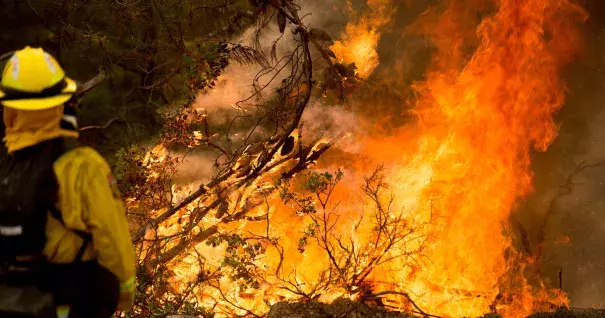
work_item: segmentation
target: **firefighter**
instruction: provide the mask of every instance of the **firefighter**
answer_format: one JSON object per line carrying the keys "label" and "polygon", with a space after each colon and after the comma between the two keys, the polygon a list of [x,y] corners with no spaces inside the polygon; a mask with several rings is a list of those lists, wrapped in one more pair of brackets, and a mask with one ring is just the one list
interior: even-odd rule
{"label": "firefighter", "polygon": [[0,164],[0,257],[9,272],[39,272],[40,287],[52,293],[58,317],[110,317],[117,310],[129,310],[133,306],[135,283],[135,258],[124,208],[116,182],[106,161],[94,149],[77,144],[78,132],[74,117],[64,112],[65,103],[72,100],[77,87],[54,58],[42,49],[28,46],[14,53],[5,65],[0,84],[0,102],[2,106],[5,129],[4,145],[9,157]]}

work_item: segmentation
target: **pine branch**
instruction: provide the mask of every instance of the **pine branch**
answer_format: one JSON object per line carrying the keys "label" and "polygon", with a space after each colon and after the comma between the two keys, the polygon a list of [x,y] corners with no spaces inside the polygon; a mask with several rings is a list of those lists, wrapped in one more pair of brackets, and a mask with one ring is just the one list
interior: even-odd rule
{"label": "pine branch", "polygon": [[256,49],[250,47],[237,44],[233,44],[227,51],[227,55],[230,59],[235,61],[241,64],[257,64],[263,67],[269,67],[270,65],[262,52]]}

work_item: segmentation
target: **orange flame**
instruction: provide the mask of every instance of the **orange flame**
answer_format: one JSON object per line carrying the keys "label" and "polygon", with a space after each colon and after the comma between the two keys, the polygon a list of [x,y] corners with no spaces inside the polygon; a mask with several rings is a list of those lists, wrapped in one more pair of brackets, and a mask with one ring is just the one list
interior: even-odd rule
{"label": "orange flame", "polygon": [[376,49],[381,34],[380,30],[392,20],[392,9],[390,5],[391,0],[369,0],[367,4],[369,8],[355,23],[348,23],[342,35],[342,40],[336,41],[330,48],[335,54],[338,60],[346,64],[354,63],[358,68],[357,75],[363,78],[369,77],[374,70],[379,64],[379,57]]}
{"label": "orange flame", "polygon": [[[394,210],[405,211],[409,222],[430,225],[418,227],[427,244],[423,257],[414,266],[396,258],[377,267],[367,279],[373,282],[372,292],[395,291],[406,293],[424,312],[447,317],[475,317],[495,311],[506,317],[522,317],[554,305],[568,305],[567,296],[544,285],[539,279],[530,281],[524,277],[524,269],[533,261],[514,250],[507,226],[509,217],[517,202],[531,191],[530,150],[545,151],[556,135],[558,129],[551,115],[564,104],[564,86],[558,75],[576,46],[571,16],[585,17],[583,11],[568,0],[501,0],[471,33],[464,28],[465,14],[472,16],[476,0],[453,1],[432,26],[422,29],[430,32],[437,51],[425,80],[414,87],[419,97],[414,113],[417,120],[416,126],[401,128],[399,135],[374,137],[363,141],[368,162],[357,163],[360,173],[373,164],[386,163],[390,173],[387,181],[396,197]],[[256,209],[258,215],[266,214],[272,227],[256,222],[234,223],[221,228],[223,232],[271,233],[271,237],[278,237],[282,249],[271,248],[272,242],[262,240],[263,256],[255,261],[266,280],[257,291],[242,290],[225,276],[217,284],[223,289],[220,296],[215,288],[203,288],[195,291],[202,304],[220,310],[219,316],[245,314],[247,310],[264,314],[269,305],[284,299],[296,299],[300,297],[274,275],[278,270],[304,290],[319,280],[329,263],[324,250],[311,243],[303,253],[297,252],[297,241],[308,220],[299,216],[274,196],[267,200],[272,204]],[[388,0],[369,0],[369,11],[354,23],[348,24],[343,39],[330,47],[340,60],[357,63],[359,76],[367,78],[380,63],[376,49],[382,27],[389,23],[393,13]],[[350,181],[332,197],[342,203],[339,222],[335,227],[336,235],[360,247],[371,240],[371,223],[354,224],[369,202],[355,202],[355,183]],[[199,269],[194,257],[187,256],[170,264],[175,274],[174,288],[180,291]],[[213,248],[202,243],[197,245],[192,253],[206,256],[207,266],[217,268],[226,252],[223,247]],[[353,296],[340,288],[322,291],[321,301]],[[187,217],[187,212],[170,219],[161,230],[165,236],[180,231],[176,218]],[[406,297],[394,295],[387,298],[402,309],[413,309]],[[479,40],[470,58],[466,55],[468,39],[476,34]],[[201,222],[201,228],[208,228],[219,221],[210,215]],[[175,197],[181,195],[181,190],[173,189]],[[154,149],[158,156],[162,157],[162,149]],[[248,196],[247,190],[234,195]],[[261,180],[249,189],[263,185]],[[246,202],[235,198],[229,202]],[[230,299],[229,305],[221,297]]]}
{"label": "orange flame", "polygon": [[[427,234],[430,246],[426,252],[427,260],[418,272],[401,271],[388,277],[388,282],[399,282],[415,296],[416,303],[430,313],[448,316],[478,316],[496,309],[505,316],[518,317],[530,314],[547,302],[562,306],[568,301],[557,292],[540,286],[532,288],[522,275],[523,259],[513,250],[510,237],[505,234],[510,213],[519,199],[531,191],[530,150],[545,151],[556,135],[557,127],[552,118],[553,113],[562,106],[564,99],[564,86],[558,75],[574,41],[567,42],[561,49],[562,38],[571,34],[561,27],[566,15],[582,11],[565,0],[522,1],[520,0],[500,1],[495,14],[483,20],[476,31],[481,41],[468,63],[459,68],[453,59],[461,56],[463,39],[456,40],[451,28],[457,21],[443,20],[458,16],[452,12],[459,9],[454,2],[441,17],[434,35],[448,38],[437,42],[439,50],[433,68],[427,75],[427,80],[415,87],[421,97],[414,112],[418,119],[419,138],[416,153],[404,166],[394,167],[392,183],[415,216],[433,224]],[[377,274],[376,280],[385,281],[385,276]],[[451,29],[442,33],[438,26]],[[504,296],[506,304],[498,303]]]}

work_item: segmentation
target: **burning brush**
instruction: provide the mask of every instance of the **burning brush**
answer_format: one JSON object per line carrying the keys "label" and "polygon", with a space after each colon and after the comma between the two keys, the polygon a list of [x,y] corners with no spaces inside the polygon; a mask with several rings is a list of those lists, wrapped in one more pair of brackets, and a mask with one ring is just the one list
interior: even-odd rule
{"label": "burning brush", "polygon": [[[378,42],[402,4],[384,0],[369,0],[366,9],[347,25],[339,41],[332,41],[326,33],[306,26],[299,14],[299,6],[290,1],[253,1],[264,23],[276,18],[281,38],[290,23],[294,52],[263,71],[278,79],[278,84],[254,87],[271,87],[274,91],[266,95],[258,88],[253,96],[265,96],[258,120],[276,131],[260,141],[248,142],[255,134],[249,133],[242,143],[218,142],[205,114],[198,124],[195,146],[204,145],[220,152],[215,178],[183,195],[168,183],[172,160],[179,161],[162,148],[156,161],[149,161],[145,169],[164,173],[146,175],[146,183],[165,192],[131,198],[133,208],[151,211],[149,219],[139,222],[133,239],[139,245],[141,276],[148,282],[143,292],[164,302],[183,305],[185,301],[225,316],[265,314],[274,303],[284,300],[331,302],[339,297],[365,301],[426,316],[475,317],[494,312],[506,317],[522,317],[541,310],[569,306],[567,295],[538,278],[527,281],[524,268],[534,260],[518,251],[512,243],[508,221],[518,202],[532,190],[531,151],[545,151],[558,132],[552,115],[564,104],[564,84],[558,73],[570,60],[576,37],[575,24],[586,17],[584,11],[569,0],[510,0],[485,3],[477,0],[445,1],[425,12],[407,32],[419,32],[434,48],[432,60],[422,79],[410,88],[414,92],[413,123],[402,127],[389,127],[388,134],[351,131],[347,138],[357,140],[358,152],[351,155],[336,142],[341,136],[306,141],[302,117],[309,103],[321,103],[324,97],[311,94],[316,87],[317,59],[333,72],[323,72],[338,79],[321,81],[340,95],[349,78],[371,82],[373,72],[379,68]],[[190,116],[173,133],[188,131]],[[288,67],[293,72],[282,77],[271,72]],[[250,110],[238,105],[241,117],[250,118]],[[319,168],[311,172],[305,171],[317,163]]]}

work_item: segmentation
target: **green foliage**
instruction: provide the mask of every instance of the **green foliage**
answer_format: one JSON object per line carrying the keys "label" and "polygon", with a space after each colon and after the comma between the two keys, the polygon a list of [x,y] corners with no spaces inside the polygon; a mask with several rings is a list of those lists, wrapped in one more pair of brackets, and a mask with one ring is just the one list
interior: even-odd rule
{"label": "green foliage", "polygon": [[223,69],[229,65],[228,53],[229,49],[228,45],[224,43],[215,41],[205,41],[197,44],[193,50],[183,53],[181,59],[183,68],[184,82],[182,94],[188,97],[188,103],[192,103],[198,91],[208,88],[212,88],[215,84],[214,80],[220,75]]}
{"label": "green foliage", "polygon": [[[344,178],[344,174],[339,168],[335,173],[325,172],[320,173],[313,171],[306,173],[306,178],[301,185],[303,192],[296,192],[292,190],[289,184],[280,185],[279,192],[280,197],[284,203],[289,204],[296,209],[297,214],[302,215],[312,215],[318,212],[316,205],[319,203],[324,210],[330,195],[336,186]],[[300,253],[304,252],[309,243],[310,239],[316,236],[319,229],[319,224],[315,221],[309,223],[303,234],[299,239],[297,245],[297,249]]]}
{"label": "green foliage", "polygon": [[203,42],[198,45],[197,47],[197,51],[200,55],[200,58],[205,61],[211,61],[215,60],[220,57],[219,56],[219,49],[221,46],[217,43],[213,41],[206,41],[208,42]]}
{"label": "green foliage", "polygon": [[344,173],[339,169],[334,175],[328,172],[320,173],[313,172],[309,174],[309,176],[303,186],[304,189],[311,192],[316,194],[323,193],[329,190],[333,186],[337,183],[343,179]]}
{"label": "green foliage", "polygon": [[295,193],[291,191],[289,183],[285,185],[280,185],[279,190],[279,195],[283,202],[287,204],[291,204],[296,210],[299,215],[311,214],[316,212],[315,203],[315,199],[311,196],[302,196]]}
{"label": "green foliage", "polygon": [[[164,297],[160,295],[156,297],[150,297],[150,295],[155,296],[153,290],[149,288],[151,285],[155,289],[169,288],[169,284],[167,280],[170,276],[170,271],[164,266],[160,266],[153,272],[141,265],[137,266],[137,287],[135,295],[135,302],[137,306],[134,311],[118,313],[117,317],[164,317],[168,315],[183,315],[208,318],[216,317],[212,311],[202,307],[194,294],[189,292],[173,297]],[[194,283],[189,283],[189,290],[191,291],[196,287]]]}
{"label": "green foliage", "polygon": [[308,237],[306,236],[304,236],[300,238],[297,245],[297,249],[300,253],[304,253],[305,250],[307,245],[308,245]]}
{"label": "green foliage", "polygon": [[304,253],[305,250],[308,244],[310,239],[314,237],[319,229],[319,225],[314,222],[312,222],[308,224],[307,229],[303,232],[303,236],[299,239],[298,243],[297,248],[300,253]]}
{"label": "green foliage", "polygon": [[21,48],[26,45],[43,47],[57,57],[69,76],[82,83],[92,78],[102,66],[107,73],[107,80],[92,91],[82,102],[80,121],[85,125],[103,125],[117,115],[121,120],[104,129],[95,129],[82,133],[82,141],[96,148],[106,157],[113,156],[117,150],[148,139],[157,133],[163,120],[155,111],[164,106],[191,102],[201,88],[212,86],[214,79],[226,65],[225,55],[219,42],[204,40],[209,38],[224,39],[240,32],[254,22],[255,16],[250,13],[250,6],[246,0],[193,2],[176,0],[109,2],[101,0],[79,0],[69,1],[51,0],[47,1],[20,2],[0,8],[3,18],[0,22],[0,28],[12,31],[3,33],[0,37],[4,45],[2,53]]}
{"label": "green foliage", "polygon": [[253,289],[258,289],[260,284],[255,275],[255,267],[254,260],[265,252],[261,241],[252,241],[236,234],[230,235],[219,235],[211,237],[206,241],[206,245],[217,247],[222,244],[226,244],[226,254],[222,261],[221,266],[229,269],[231,279],[235,282],[239,284],[240,290]]}
{"label": "green foliage", "polygon": [[292,191],[289,184],[283,184],[279,186],[279,195],[283,202],[294,207],[299,215],[315,214],[317,211],[316,205],[319,204],[325,207],[331,193],[336,185],[341,181],[345,174],[339,169],[333,174],[329,172],[317,173],[319,172],[310,172],[306,174],[306,179],[301,185],[302,190],[307,192],[307,194],[297,193]]}
{"label": "green foliage", "polygon": [[114,175],[119,184],[121,193],[127,197],[133,193],[140,184],[144,184],[147,172],[144,168],[142,163],[145,153],[144,149],[136,146],[132,146],[127,149],[122,148],[117,151],[115,159],[113,163],[113,169]]}

